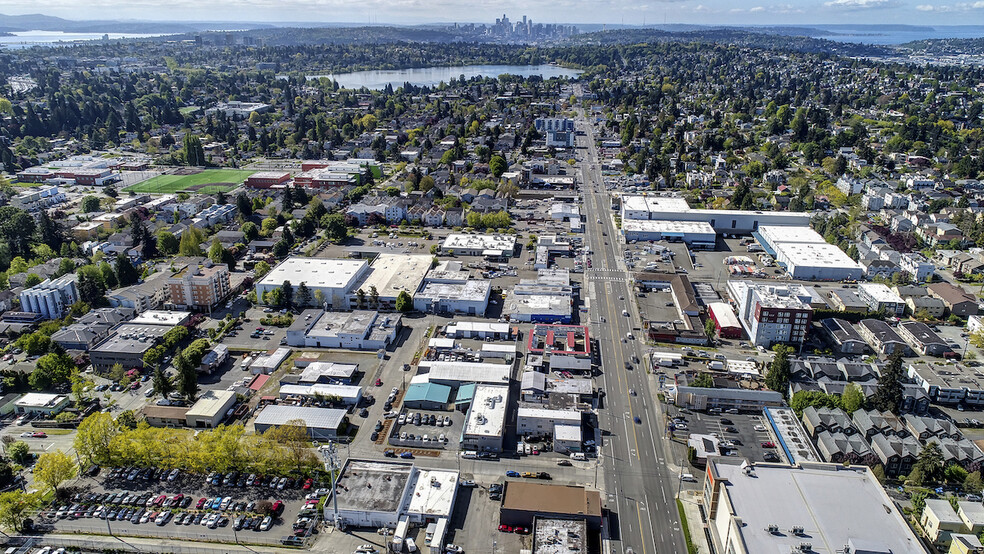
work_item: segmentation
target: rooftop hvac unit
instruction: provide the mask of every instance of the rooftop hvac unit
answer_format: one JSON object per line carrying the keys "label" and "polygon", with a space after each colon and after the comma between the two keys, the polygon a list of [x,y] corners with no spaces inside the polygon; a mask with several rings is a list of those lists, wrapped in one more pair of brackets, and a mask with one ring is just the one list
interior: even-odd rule
{"label": "rooftop hvac unit", "polygon": [[770,524],[766,529],[767,532],[774,535],[779,533],[779,526],[774,524]]}
{"label": "rooftop hvac unit", "polygon": [[809,543],[803,542],[805,543],[800,543],[797,550],[795,551],[802,552],[811,552],[813,551],[811,542]]}
{"label": "rooftop hvac unit", "polygon": [[800,526],[794,526],[790,528],[790,533],[797,536],[802,536],[804,533],[804,527]]}

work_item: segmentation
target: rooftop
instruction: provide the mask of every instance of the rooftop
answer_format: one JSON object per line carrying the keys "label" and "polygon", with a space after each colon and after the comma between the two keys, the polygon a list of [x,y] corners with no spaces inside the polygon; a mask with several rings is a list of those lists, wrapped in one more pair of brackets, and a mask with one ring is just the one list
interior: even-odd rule
{"label": "rooftop", "polygon": [[341,424],[347,410],[326,408],[283,405],[267,405],[258,414],[255,421],[255,425],[272,425],[277,426],[286,424],[293,420],[303,420],[307,428],[322,429],[337,429]]}
{"label": "rooftop", "polygon": [[504,427],[509,391],[508,386],[496,385],[480,385],[475,387],[475,391],[462,434],[473,436],[502,436],[504,432]]}
{"label": "rooftop", "polygon": [[430,282],[425,285],[416,296],[420,298],[456,300],[474,300],[486,298],[489,296],[491,289],[491,281],[482,279],[473,279],[454,283],[442,282]]}
{"label": "rooftop", "polygon": [[184,311],[154,310],[147,310],[136,316],[130,323],[134,324],[175,326],[185,323],[190,317],[192,312]]}
{"label": "rooftop", "polygon": [[858,288],[859,292],[863,292],[877,302],[896,303],[900,304],[904,302],[902,298],[896,294],[886,285],[878,283],[859,283]]}
{"label": "rooftop", "polygon": [[186,415],[190,418],[195,416],[206,417],[212,417],[225,408],[230,399],[234,400],[237,394],[233,391],[224,390],[214,391],[210,390],[203,393],[195,403],[188,411]]}
{"label": "rooftop", "polygon": [[275,267],[260,281],[260,285],[279,287],[286,281],[290,281],[295,287],[303,282],[310,288],[323,288],[348,289],[368,268],[367,261],[361,260],[327,259],[293,257],[285,260]]}
{"label": "rooftop", "polygon": [[602,511],[601,498],[598,491],[590,490],[580,486],[536,483],[528,481],[507,481],[503,495],[502,509],[537,512],[549,514],[558,514],[579,515],[600,518]]}
{"label": "rooftop", "polygon": [[339,510],[371,511],[380,512],[396,512],[400,505],[414,466],[408,463],[360,460],[348,459],[339,476],[335,488]]}
{"label": "rooftop", "polygon": [[467,362],[431,361],[422,361],[420,365],[429,368],[428,376],[431,381],[449,381],[500,384],[508,383],[511,373],[511,365],[492,363]]}
{"label": "rooftop", "polygon": [[358,370],[358,364],[341,363],[331,362],[322,362],[318,361],[310,364],[302,370],[299,376],[299,382],[316,382],[322,377],[338,379],[350,379]]}
{"label": "rooftop", "polygon": [[587,550],[587,526],[585,520],[576,520],[537,518],[534,525],[533,550],[534,554],[585,554]]}
{"label": "rooftop", "polygon": [[450,517],[456,493],[459,475],[457,471],[416,469],[411,483],[412,493],[407,512],[433,517]]}
{"label": "rooftop", "polygon": [[[811,542],[816,552],[833,552],[850,544],[852,552],[863,547],[870,549],[861,551],[909,553],[924,551],[920,543],[870,470],[862,466],[845,467],[839,464],[821,464],[805,463],[800,466],[789,466],[752,464],[750,474],[746,475],[743,469],[749,462],[733,458],[710,458],[707,470],[714,480],[723,480],[729,502],[721,503],[719,509],[730,509],[742,523],[738,530],[748,553],[787,552],[805,542]],[[796,526],[803,527],[803,536],[794,535],[788,531]],[[767,530],[770,525],[777,525],[781,532],[774,534]]]}
{"label": "rooftop", "polygon": [[27,393],[15,402],[16,405],[24,407],[49,408],[54,407],[65,401],[67,397],[63,395],[44,393]]}
{"label": "rooftop", "polygon": [[622,227],[623,232],[659,232],[665,234],[700,234],[715,235],[715,229],[707,222],[690,221],[658,220],[624,219],[622,223]]}
{"label": "rooftop", "polygon": [[486,250],[505,251],[510,252],[514,249],[516,241],[515,236],[509,235],[480,235],[458,234],[450,234],[443,242],[441,246],[444,250],[463,249],[472,250],[479,249]]}
{"label": "rooftop", "polygon": [[368,275],[363,282],[353,288],[360,288],[367,293],[374,286],[381,297],[396,297],[401,291],[405,291],[412,295],[418,290],[425,275],[430,268],[433,257],[429,255],[399,254],[381,254],[373,261]]}

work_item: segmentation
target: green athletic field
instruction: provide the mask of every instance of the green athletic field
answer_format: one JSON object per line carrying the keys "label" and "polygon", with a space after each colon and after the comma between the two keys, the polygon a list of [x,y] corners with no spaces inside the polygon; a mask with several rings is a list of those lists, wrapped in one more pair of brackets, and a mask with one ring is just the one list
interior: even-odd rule
{"label": "green athletic field", "polygon": [[228,191],[241,183],[256,171],[244,170],[220,169],[208,169],[195,174],[187,175],[160,175],[126,188],[126,191],[149,193],[171,193],[185,191],[207,193],[215,193],[221,191]]}

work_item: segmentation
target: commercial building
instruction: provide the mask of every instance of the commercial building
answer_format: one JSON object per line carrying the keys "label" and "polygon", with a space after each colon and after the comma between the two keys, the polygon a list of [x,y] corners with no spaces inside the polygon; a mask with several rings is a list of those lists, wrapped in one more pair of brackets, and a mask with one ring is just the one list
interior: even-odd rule
{"label": "commercial building", "polygon": [[[396,301],[401,292],[405,292],[412,297],[420,287],[431,265],[433,257],[429,255],[409,254],[388,254],[384,253],[377,256],[361,280],[350,289],[348,308],[353,309],[371,308],[384,311],[395,311]],[[370,295],[374,289],[377,294],[375,300]],[[363,291],[360,296],[357,291]]]}
{"label": "commercial building", "polygon": [[395,340],[402,325],[402,317],[394,314],[383,315],[376,311],[360,310],[349,312],[328,312],[315,309],[303,311],[288,329],[286,339],[288,345],[298,347],[342,348],[361,350],[376,350],[385,348]]}
{"label": "commercial building", "polygon": [[713,408],[718,408],[722,410],[735,409],[744,412],[760,412],[766,407],[784,405],[782,394],[778,392],[763,390],[736,389],[677,386],[673,391],[675,405],[697,410],[705,410]]}
{"label": "commercial building", "polygon": [[303,424],[311,440],[319,441],[338,440],[338,431],[345,421],[347,412],[341,409],[280,405],[267,405],[259,413],[254,422],[254,427],[257,433],[263,433],[273,428],[278,428],[285,425]]}
{"label": "commercial building", "polygon": [[347,309],[349,305],[349,293],[355,284],[364,278],[369,271],[369,264],[363,260],[351,260],[292,257],[283,261],[270,271],[256,286],[257,299],[261,301],[267,292],[281,287],[286,282],[290,282],[292,293],[296,296],[297,288],[302,282],[309,289],[315,302],[322,300],[330,307]]}
{"label": "commercial building", "polygon": [[708,459],[703,500],[711,532],[717,551],[738,554],[754,554],[766,552],[811,552],[830,551],[834,548],[855,553],[921,553],[925,551],[893,501],[867,467],[820,463],[803,463],[798,466],[755,464],[731,457],[712,457]]}
{"label": "commercial building", "polygon": [[209,390],[202,393],[186,414],[186,425],[193,428],[216,428],[226,416],[228,411],[236,404],[236,392],[225,390],[215,391]]}
{"label": "commercial building", "polygon": [[423,280],[423,285],[414,296],[414,309],[422,312],[448,314],[461,314],[483,316],[486,311],[491,293],[491,281],[486,279],[471,279],[469,271],[463,270],[461,262],[443,262],[429,272]]}
{"label": "commercial building", "polygon": [[186,415],[190,408],[182,406],[167,406],[145,405],[140,411],[148,425],[155,427],[163,427],[178,428],[186,426],[187,419]]}
{"label": "commercial building", "polygon": [[429,382],[424,383],[412,383],[407,388],[403,400],[403,404],[405,408],[435,411],[447,410],[449,405],[452,388],[450,386]]}
{"label": "commercial building", "polygon": [[500,523],[513,526],[531,527],[535,518],[546,518],[584,521],[589,529],[596,531],[600,529],[602,522],[602,496],[597,490],[590,490],[581,486],[547,484],[524,480],[522,481],[506,481],[503,492],[503,498],[500,510]]}
{"label": "commercial building", "polygon": [[299,375],[286,376],[293,379],[298,384],[306,385],[311,384],[337,384],[350,385],[359,368],[359,364],[317,361],[309,364],[303,368]]}
{"label": "commercial building", "polygon": [[[555,440],[554,451],[559,452],[572,451],[580,451],[582,436],[581,428],[582,420],[581,412],[574,410],[563,410],[524,406],[519,406],[517,413],[517,434],[521,436],[544,437],[550,437]],[[555,444],[558,440],[558,433],[560,444]]]}
{"label": "commercial building", "polygon": [[293,385],[285,384],[280,386],[279,396],[283,399],[312,399],[318,397],[323,397],[334,396],[339,398],[338,403],[345,406],[354,406],[358,404],[362,397],[362,387],[347,385],[320,384],[306,385]]}
{"label": "commercial building", "polygon": [[294,182],[295,186],[300,187],[316,189],[329,189],[343,187],[356,186],[362,181],[362,175],[359,169],[345,171],[343,170],[331,168],[317,168],[305,171],[295,176]]}
{"label": "commercial building", "polygon": [[708,222],[700,221],[642,220],[633,219],[622,220],[621,231],[626,241],[653,241],[666,240],[672,242],[683,242],[697,248],[713,248],[717,234]]}
{"label": "commercial building", "polygon": [[55,394],[43,393],[35,393],[26,393],[14,402],[14,411],[18,414],[28,414],[50,416],[56,415],[69,405],[70,399],[68,396]]}
{"label": "commercial building", "polygon": [[[454,507],[458,483],[459,472],[416,468],[412,463],[393,461],[370,461],[350,458],[344,464],[338,477],[333,493],[335,497],[329,496],[325,503],[323,516],[326,521],[332,521],[336,518],[335,505],[338,509],[337,516],[342,527],[375,528],[385,527],[393,529],[410,524],[425,526],[451,517]],[[403,550],[402,539],[397,531],[393,543],[400,539],[399,551]]]}
{"label": "commercial building", "polygon": [[721,338],[740,339],[743,332],[740,322],[729,304],[721,302],[716,302],[708,305],[708,315],[714,322],[716,331]]}
{"label": "commercial building", "polygon": [[794,279],[835,281],[848,280],[857,280],[863,278],[865,270],[836,246],[828,243],[817,233],[808,227],[786,226],[761,226],[754,235],[763,247]]}
{"label": "commercial building", "polygon": [[168,305],[181,310],[210,310],[226,299],[231,292],[230,279],[230,273],[226,264],[214,264],[209,263],[204,267],[190,266],[170,277],[167,281],[170,297]]}
{"label": "commercial building", "polygon": [[533,523],[533,545],[532,554],[588,554],[589,536],[586,521],[582,520],[555,519],[536,516]]}
{"label": "commercial building", "polygon": [[898,327],[898,335],[907,342],[912,349],[921,355],[941,357],[952,351],[949,345],[926,324],[918,321],[901,322]]}
{"label": "commercial building", "polygon": [[890,315],[899,316],[903,316],[906,306],[905,302],[900,296],[896,294],[886,285],[878,283],[862,283],[857,286],[858,295],[867,305],[870,311],[875,312],[882,312]]}
{"label": "commercial building", "polygon": [[502,323],[483,321],[454,321],[445,326],[445,335],[450,338],[460,339],[465,338],[476,338],[481,339],[492,338],[498,340],[509,340],[512,334],[510,325],[507,323]]}
{"label": "commercial building", "polygon": [[897,351],[901,351],[905,355],[909,354],[909,349],[904,340],[895,331],[889,324],[881,320],[873,319],[865,319],[860,321],[858,327],[859,333],[874,350],[876,352],[886,356],[890,355]]}
{"label": "commercial building", "polygon": [[802,285],[780,285],[753,283],[743,281],[729,280],[727,289],[738,308],[738,318],[753,344],[767,348],[779,343],[799,345],[804,342],[812,321],[813,309],[810,304],[812,294]]}
{"label": "commercial building", "polygon": [[457,386],[466,383],[504,384],[509,382],[513,366],[507,364],[472,362],[430,361],[421,361],[418,367],[425,371],[429,382],[453,386]]}
{"label": "commercial building", "polygon": [[260,354],[251,360],[245,360],[242,362],[244,367],[248,369],[252,374],[257,375],[262,374],[269,375],[276,371],[280,366],[291,355],[292,349],[284,347],[279,347],[272,352]]}
{"label": "commercial building", "polygon": [[107,371],[115,364],[120,363],[124,369],[140,368],[144,367],[143,356],[150,348],[154,347],[159,339],[174,326],[125,323],[116,328],[114,332],[103,341],[90,349],[89,354],[92,365],[99,371]]}
{"label": "commercial building", "polygon": [[730,210],[692,209],[683,198],[675,197],[634,195],[622,195],[621,212],[623,223],[630,219],[703,222],[708,223],[718,234],[746,234],[757,230],[762,226],[809,226],[810,213]]}
{"label": "commercial building", "polygon": [[509,387],[504,385],[482,385],[475,386],[472,402],[467,413],[461,436],[461,449],[485,452],[501,452],[505,429],[506,414],[509,394]]}
{"label": "commercial building", "polygon": [[445,255],[478,256],[495,259],[506,259],[513,256],[516,244],[516,238],[512,235],[483,235],[461,234],[449,234],[441,244],[441,253]]}
{"label": "commercial building", "polygon": [[565,370],[590,371],[593,356],[589,332],[587,326],[537,324],[528,334],[527,350],[530,354],[544,357],[544,365],[548,365],[552,370]]}
{"label": "commercial building", "polygon": [[221,343],[214,345],[212,349],[204,355],[199,366],[199,371],[207,372],[211,372],[220,367],[229,359],[229,349],[227,345]]}
{"label": "commercial building", "polygon": [[290,172],[274,171],[264,171],[251,174],[245,181],[244,185],[249,188],[260,188],[265,189],[282,187],[287,185],[291,178]]}
{"label": "commercial building", "polygon": [[56,319],[62,317],[68,307],[77,302],[79,298],[75,274],[69,274],[52,280],[46,279],[40,283],[22,291],[20,297],[22,311],[39,314],[45,319]]}

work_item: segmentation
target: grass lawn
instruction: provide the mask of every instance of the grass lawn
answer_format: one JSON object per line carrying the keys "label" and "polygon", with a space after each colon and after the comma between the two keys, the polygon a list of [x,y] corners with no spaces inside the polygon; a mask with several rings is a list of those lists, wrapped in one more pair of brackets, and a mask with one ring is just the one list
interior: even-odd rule
{"label": "grass lawn", "polygon": [[158,193],[172,193],[186,190],[203,193],[215,193],[221,191],[229,191],[257,171],[245,170],[219,169],[208,169],[196,174],[188,175],[160,175],[126,188],[124,191]]}

